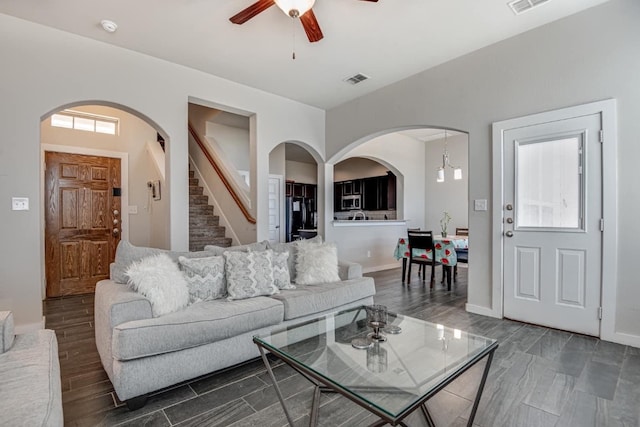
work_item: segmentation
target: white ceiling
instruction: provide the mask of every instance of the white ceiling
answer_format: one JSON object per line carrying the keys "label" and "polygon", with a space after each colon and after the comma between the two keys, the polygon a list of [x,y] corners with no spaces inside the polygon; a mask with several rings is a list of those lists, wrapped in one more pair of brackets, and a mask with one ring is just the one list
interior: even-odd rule
{"label": "white ceiling", "polygon": [[[8,0],[0,0],[0,12],[147,54],[190,67],[308,104],[327,109],[424,70],[493,43],[609,0],[552,0],[519,16],[514,15],[504,0],[380,0],[376,3],[356,0],[316,0],[314,11],[325,37],[318,43],[309,43],[300,24],[274,6],[242,25],[231,24],[228,18],[251,4],[254,0]],[[353,87],[341,80],[357,73],[367,74],[371,79]],[[108,34],[99,26],[102,19],[114,20],[119,26],[117,33]],[[297,60],[291,60],[294,47]]]}

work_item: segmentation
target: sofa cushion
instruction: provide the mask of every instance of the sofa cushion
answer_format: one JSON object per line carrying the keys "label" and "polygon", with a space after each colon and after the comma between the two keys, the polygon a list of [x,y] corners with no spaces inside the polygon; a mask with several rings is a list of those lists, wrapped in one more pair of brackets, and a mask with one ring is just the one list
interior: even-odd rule
{"label": "sofa cushion", "polygon": [[237,300],[278,293],[279,289],[275,286],[272,260],[273,254],[273,250],[264,250],[266,251],[254,252],[228,251],[224,253],[227,285],[228,300]]}
{"label": "sofa cushion", "polygon": [[296,278],[296,268],[295,261],[296,263],[297,250],[298,246],[303,245],[317,243],[322,243],[322,238],[318,235],[313,238],[309,239],[289,242],[283,243],[285,242],[277,243],[267,242],[268,248],[273,250],[277,253],[282,253],[286,252],[290,254],[287,262],[289,269],[290,278],[291,282],[295,282]]}
{"label": "sofa cushion", "polygon": [[13,343],[14,339],[14,326],[13,315],[11,311],[0,311],[0,354],[1,354],[10,349]]}
{"label": "sofa cushion", "polygon": [[199,258],[217,255],[216,253],[207,251],[185,252],[178,252],[155,248],[135,246],[125,240],[121,240],[118,245],[116,250],[115,261],[111,266],[110,279],[117,283],[127,284],[129,278],[126,274],[127,270],[132,263],[140,261],[144,258],[162,253],[167,254],[173,261],[178,262],[178,258],[181,256],[188,258]]}
{"label": "sofa cushion", "polygon": [[13,345],[10,350],[0,355],[0,401],[2,405],[0,412],[0,426],[63,426],[63,420],[60,369],[56,336],[53,330],[39,330],[34,332],[16,335]]}
{"label": "sofa cushion", "polygon": [[291,283],[290,268],[289,270],[288,260],[290,256],[289,252],[276,252],[269,250],[273,255],[272,260],[274,279],[274,283],[278,289],[295,289],[296,287]]}
{"label": "sofa cushion", "polygon": [[223,247],[212,245],[205,245],[204,250],[212,253],[217,256],[223,255],[224,252],[231,251],[233,252],[238,251],[242,252],[253,251],[263,251],[267,249],[268,241],[264,241],[258,242],[242,245],[233,246],[229,247]]}
{"label": "sofa cushion", "polygon": [[217,256],[194,259],[189,259],[180,255],[179,260],[180,266],[184,273],[188,285],[190,301],[192,303],[217,299],[226,296],[225,261],[223,256]]}
{"label": "sofa cushion", "polygon": [[284,319],[289,320],[326,311],[355,301],[375,295],[375,290],[374,279],[367,277],[339,282],[328,283],[320,285],[298,285],[296,290],[283,290],[278,294],[271,296],[271,298],[281,301],[284,306]]}
{"label": "sofa cushion", "polygon": [[126,273],[129,278],[129,283],[135,291],[145,296],[151,303],[154,316],[161,316],[181,309],[189,303],[189,290],[184,276],[175,262],[164,252],[156,255],[150,256],[131,264]]}
{"label": "sofa cushion", "polygon": [[302,285],[307,285],[338,282],[340,279],[338,272],[338,267],[337,246],[333,243],[310,244],[299,245],[296,260],[296,283]]}
{"label": "sofa cushion", "polygon": [[257,297],[249,299],[236,301],[229,301],[222,299],[197,303],[189,306],[185,309],[157,318],[138,320],[120,324],[113,329],[112,353],[115,360],[129,360],[181,350],[211,343],[247,332],[282,322],[284,309],[282,302],[266,297]]}

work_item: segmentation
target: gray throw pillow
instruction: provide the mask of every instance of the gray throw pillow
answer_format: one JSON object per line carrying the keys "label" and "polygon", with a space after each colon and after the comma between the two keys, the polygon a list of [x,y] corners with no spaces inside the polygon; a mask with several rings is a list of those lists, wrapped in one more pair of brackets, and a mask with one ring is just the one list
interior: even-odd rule
{"label": "gray throw pillow", "polygon": [[274,278],[272,262],[272,251],[266,251],[254,252],[226,251],[224,255],[226,266],[226,275],[228,300],[239,300],[264,295],[272,295],[279,292],[278,288],[274,285]]}
{"label": "gray throw pillow", "polygon": [[264,241],[258,242],[242,245],[233,246],[229,247],[223,247],[212,245],[206,245],[204,248],[205,251],[213,252],[213,255],[223,255],[224,252],[231,251],[241,251],[245,252],[250,251],[263,251],[267,249],[267,245],[268,241]]}
{"label": "gray throw pillow", "polygon": [[322,243],[322,237],[318,235],[310,239],[289,242],[275,243],[268,242],[268,248],[273,250],[277,253],[282,253],[286,252],[289,253],[288,261],[288,265],[290,277],[291,282],[295,282],[297,273],[296,270],[296,263],[297,247],[301,245],[317,243]]}
{"label": "gray throw pillow", "polygon": [[280,289],[293,289],[297,288],[291,283],[288,261],[290,255],[289,252],[275,252],[271,250],[267,250],[268,252],[272,252],[272,262],[274,274],[274,282],[276,286]]}
{"label": "gray throw pillow", "polygon": [[179,260],[181,268],[184,272],[187,283],[189,289],[190,303],[194,303],[204,301],[208,301],[225,297],[226,293],[225,262],[224,257],[220,256],[215,256],[203,258],[190,259],[180,255]]}

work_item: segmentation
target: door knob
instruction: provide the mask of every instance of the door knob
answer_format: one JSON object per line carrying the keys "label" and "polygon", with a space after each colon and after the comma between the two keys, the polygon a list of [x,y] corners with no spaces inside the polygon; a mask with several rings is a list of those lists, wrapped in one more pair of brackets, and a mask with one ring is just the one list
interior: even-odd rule
{"label": "door knob", "polygon": [[513,231],[510,230],[506,232],[505,235],[510,238],[513,237],[514,234]]}

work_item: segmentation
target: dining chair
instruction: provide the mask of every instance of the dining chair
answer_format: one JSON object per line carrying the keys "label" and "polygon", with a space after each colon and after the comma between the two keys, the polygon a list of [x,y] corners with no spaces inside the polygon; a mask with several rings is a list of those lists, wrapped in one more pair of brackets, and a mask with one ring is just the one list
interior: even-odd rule
{"label": "dining chair", "polygon": [[[432,231],[408,231],[408,236],[410,251],[408,275],[407,284],[410,284],[412,264],[417,264],[422,267],[422,281],[425,282],[425,275],[426,265],[431,265],[431,272],[430,287],[433,288],[435,281],[435,266],[442,264],[435,259],[435,248]],[[415,256],[413,252],[419,249],[422,250],[431,251],[432,259],[420,256]]]}
{"label": "dining chair", "polygon": [[[468,248],[455,248],[458,263],[463,263],[468,264]],[[464,236],[468,236],[468,228],[456,228],[456,235]],[[454,269],[454,280],[458,279],[457,278],[457,263]]]}

